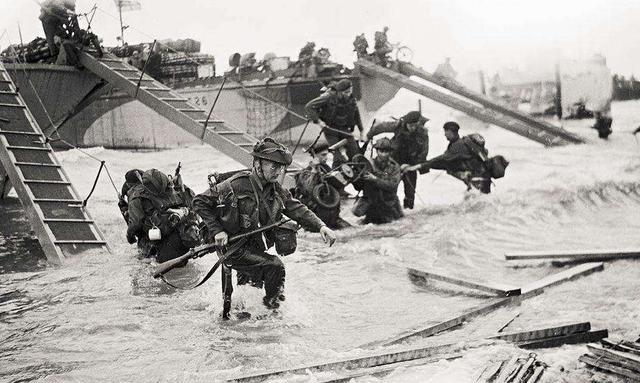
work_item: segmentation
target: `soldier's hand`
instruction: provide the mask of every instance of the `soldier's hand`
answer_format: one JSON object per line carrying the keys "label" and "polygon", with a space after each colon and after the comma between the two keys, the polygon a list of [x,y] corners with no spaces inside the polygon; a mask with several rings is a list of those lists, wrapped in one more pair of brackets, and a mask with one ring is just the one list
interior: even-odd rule
{"label": "soldier's hand", "polygon": [[223,231],[215,235],[214,239],[217,246],[222,247],[226,246],[228,243],[228,234],[225,232]]}
{"label": "soldier's hand", "polygon": [[136,243],[137,239],[135,235],[127,233],[127,240],[129,244],[133,244]]}
{"label": "soldier's hand", "polygon": [[421,165],[420,164],[416,164],[418,165],[406,166],[403,170],[402,166],[401,169],[403,172],[411,171],[415,171],[420,169]]}
{"label": "soldier's hand", "polygon": [[365,173],[362,177],[362,179],[367,180],[374,180],[378,178],[374,175],[370,173]]}
{"label": "soldier's hand", "polygon": [[336,239],[336,236],[333,230],[332,230],[326,226],[322,226],[320,229],[320,234],[324,242],[325,243],[329,243],[329,246],[331,246],[335,243]]}

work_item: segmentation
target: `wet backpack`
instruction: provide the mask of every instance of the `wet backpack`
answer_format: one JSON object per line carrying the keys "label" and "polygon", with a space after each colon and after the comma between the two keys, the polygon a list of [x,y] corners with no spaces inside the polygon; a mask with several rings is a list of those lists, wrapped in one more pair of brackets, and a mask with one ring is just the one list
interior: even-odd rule
{"label": "wet backpack", "polygon": [[475,133],[467,136],[463,137],[463,141],[468,148],[475,154],[477,155],[487,168],[492,178],[496,179],[504,177],[506,169],[510,162],[503,156],[499,155],[492,157],[488,157],[488,152],[485,147],[485,142],[484,137],[479,134]]}

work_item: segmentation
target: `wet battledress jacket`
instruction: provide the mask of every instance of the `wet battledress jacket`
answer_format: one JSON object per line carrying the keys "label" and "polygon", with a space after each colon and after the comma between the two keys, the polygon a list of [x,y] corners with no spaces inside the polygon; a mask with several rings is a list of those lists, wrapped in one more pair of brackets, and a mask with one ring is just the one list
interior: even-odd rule
{"label": "wet battledress jacket", "polygon": [[[317,216],[298,200],[293,198],[290,192],[277,183],[269,183],[263,186],[255,173],[246,171],[237,174],[196,196],[194,200],[194,208],[206,224],[208,231],[206,241],[212,243],[216,234],[225,231],[230,237],[251,231],[281,220],[284,215],[305,226],[313,228],[319,231],[324,224]],[[262,239],[261,233],[250,236],[240,249],[258,253],[263,252],[274,244],[274,234],[271,230],[265,233],[266,246]],[[233,254],[228,260],[233,261]]]}
{"label": "wet battledress jacket", "polygon": [[404,216],[397,194],[397,189],[402,176],[400,169],[400,165],[391,158],[385,163],[377,157],[372,162],[373,167],[372,174],[378,177],[374,180],[359,180],[354,183],[354,187],[363,191],[363,198],[366,202],[367,206],[365,213],[365,223],[388,223]]}
{"label": "wet battledress jacket", "polygon": [[429,145],[429,138],[427,129],[423,127],[426,119],[421,119],[422,125],[412,132],[408,130],[406,123],[401,120],[384,122],[377,124],[371,129],[367,135],[370,139],[376,135],[387,132],[394,133],[392,140],[393,146],[393,150],[391,156],[394,160],[400,164],[416,165],[425,161],[428,153]]}

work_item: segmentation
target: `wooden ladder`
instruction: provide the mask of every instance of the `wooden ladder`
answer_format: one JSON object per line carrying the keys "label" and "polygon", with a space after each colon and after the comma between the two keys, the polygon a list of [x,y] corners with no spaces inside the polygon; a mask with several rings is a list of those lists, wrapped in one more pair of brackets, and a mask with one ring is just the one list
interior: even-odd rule
{"label": "wooden ladder", "polygon": [[446,89],[458,95],[453,95],[413,80],[407,75],[388,68],[383,67],[367,60],[361,59],[355,63],[362,74],[378,78],[409,90],[464,113],[481,121],[496,125],[534,141],[541,143],[546,146],[556,146],[584,142],[580,137],[556,127],[551,128],[545,124],[524,119],[520,116],[516,117],[512,114],[508,114],[501,109],[487,103],[483,107],[459,97],[461,95],[468,98],[452,87]]}
{"label": "wooden ladder", "polygon": [[109,248],[100,231],[84,207],[69,179],[56,157],[51,147],[45,140],[44,135],[2,63],[0,61],[0,159],[3,171],[9,178],[11,184],[16,191],[30,221],[31,225],[48,260],[60,265],[66,257],[89,250],[96,250],[100,252],[108,252]]}
{"label": "wooden ladder", "polygon": [[241,164],[250,168],[252,164],[251,150],[258,139],[246,133],[231,127],[222,120],[213,118],[209,120],[205,129],[208,111],[200,109],[171,89],[115,57],[106,55],[101,58],[97,58],[88,53],[82,52],[79,57],[85,68],[114,86],[124,91],[130,96],[138,100],[177,125],[189,133],[205,142]]}

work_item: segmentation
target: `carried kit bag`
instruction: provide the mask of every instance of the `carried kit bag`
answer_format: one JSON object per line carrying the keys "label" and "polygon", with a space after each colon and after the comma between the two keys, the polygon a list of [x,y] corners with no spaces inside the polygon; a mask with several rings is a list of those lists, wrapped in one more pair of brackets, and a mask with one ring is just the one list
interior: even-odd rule
{"label": "carried kit bag", "polygon": [[491,177],[492,178],[496,179],[504,177],[509,162],[504,156],[500,155],[492,157],[488,157],[488,152],[485,147],[485,141],[484,137],[477,133],[476,133],[463,137],[464,142],[484,163]]}
{"label": "carried kit bag", "polygon": [[297,245],[297,230],[299,229],[299,225],[292,221],[288,221],[277,227],[273,229],[275,248],[278,255],[284,256],[292,254],[296,251]]}

